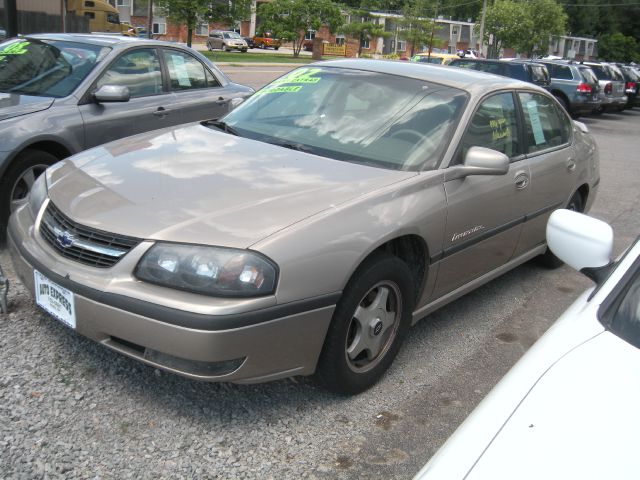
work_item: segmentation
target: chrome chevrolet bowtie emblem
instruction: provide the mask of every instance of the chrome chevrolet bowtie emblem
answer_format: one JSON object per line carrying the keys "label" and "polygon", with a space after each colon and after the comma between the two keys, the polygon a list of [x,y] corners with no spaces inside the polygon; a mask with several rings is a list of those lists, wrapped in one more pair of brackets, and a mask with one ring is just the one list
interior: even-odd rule
{"label": "chrome chevrolet bowtie emblem", "polygon": [[64,248],[68,248],[72,246],[74,244],[75,238],[73,235],[66,231],[61,233],[56,236],[56,240],[57,244]]}

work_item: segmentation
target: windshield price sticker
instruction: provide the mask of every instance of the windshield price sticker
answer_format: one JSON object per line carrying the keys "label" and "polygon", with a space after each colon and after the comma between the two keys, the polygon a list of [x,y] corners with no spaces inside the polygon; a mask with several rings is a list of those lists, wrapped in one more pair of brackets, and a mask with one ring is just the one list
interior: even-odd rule
{"label": "windshield price sticker", "polygon": [[293,86],[277,86],[267,87],[263,89],[256,93],[257,94],[283,93],[288,93],[297,92],[301,90],[302,86],[291,85]]}
{"label": "windshield price sticker", "polygon": [[321,69],[315,68],[300,68],[290,73],[279,79],[275,80],[272,84],[281,84],[285,83],[298,84],[313,84],[317,83],[322,79],[319,77],[315,77],[313,76],[321,71]]}
{"label": "windshield price sticker", "polygon": [[8,45],[0,51],[0,61],[4,60],[7,55],[22,55],[28,52],[26,48],[30,43],[26,41],[21,41],[13,43]]}
{"label": "windshield price sticker", "polygon": [[74,329],[76,328],[76,319],[74,301],[74,293],[53,282],[36,270],[34,270],[34,282],[36,302],[43,309],[66,325]]}

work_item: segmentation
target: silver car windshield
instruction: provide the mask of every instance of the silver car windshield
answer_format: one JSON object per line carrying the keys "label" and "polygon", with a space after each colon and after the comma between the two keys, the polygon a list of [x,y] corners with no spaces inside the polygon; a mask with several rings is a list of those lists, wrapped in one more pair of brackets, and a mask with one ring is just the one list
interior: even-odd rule
{"label": "silver car windshield", "polygon": [[226,32],[222,35],[227,39],[241,39],[242,37],[236,32]]}
{"label": "silver car windshield", "polygon": [[103,57],[110,49],[98,46],[72,42],[43,40],[37,40],[27,38],[13,40],[0,44],[0,93],[18,93],[36,96],[57,97],[64,97],[70,94],[84,79],[94,67],[98,60]]}
{"label": "silver car windshield", "polygon": [[224,123],[238,135],[332,158],[389,169],[414,171],[436,168],[440,162],[466,102],[467,94],[461,90],[412,78],[373,72],[329,67],[310,66],[295,70],[260,90],[250,99],[224,118]]}

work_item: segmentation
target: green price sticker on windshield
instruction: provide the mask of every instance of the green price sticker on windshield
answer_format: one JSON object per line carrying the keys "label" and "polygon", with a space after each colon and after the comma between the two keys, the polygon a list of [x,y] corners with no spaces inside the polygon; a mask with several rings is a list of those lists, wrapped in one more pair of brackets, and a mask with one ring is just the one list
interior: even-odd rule
{"label": "green price sticker on windshield", "polygon": [[28,52],[27,47],[30,43],[26,41],[21,41],[12,43],[0,50],[0,61],[4,60],[8,55],[20,55],[24,54]]}
{"label": "green price sticker on windshield", "polygon": [[322,78],[313,76],[322,70],[318,68],[300,68],[286,75],[281,78],[274,81],[273,84],[282,84],[286,83],[295,84],[313,84],[318,83]]}

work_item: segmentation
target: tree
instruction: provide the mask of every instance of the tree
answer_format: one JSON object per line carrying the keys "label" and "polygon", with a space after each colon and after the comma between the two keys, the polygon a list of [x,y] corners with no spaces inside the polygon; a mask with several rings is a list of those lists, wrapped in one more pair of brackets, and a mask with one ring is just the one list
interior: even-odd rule
{"label": "tree", "polygon": [[211,4],[211,0],[154,0],[161,13],[175,23],[187,25],[187,45],[191,48],[192,42],[193,31],[197,24],[201,22],[207,16],[210,11]]}
{"label": "tree", "polygon": [[385,31],[384,27],[376,23],[375,19],[369,12],[362,10],[353,10],[350,12],[351,22],[343,25],[339,30],[342,33],[358,40],[359,41],[358,56],[361,56],[364,41],[369,41],[375,38],[386,37],[390,34]]}
{"label": "tree", "polygon": [[331,32],[336,31],[344,22],[340,8],[330,0],[274,0],[273,2],[260,5],[259,10],[263,28],[272,32],[274,37],[286,39],[293,42],[293,56],[298,57],[303,45],[306,33],[310,30],[318,30],[322,25],[326,25]]}
{"label": "tree", "polygon": [[494,4],[487,8],[485,28],[485,41],[489,40],[489,35],[493,35],[493,57],[501,48],[509,47],[526,54],[531,58],[535,54],[544,54],[548,49],[549,38],[553,35],[562,35],[565,29],[566,15],[560,6],[553,0],[531,0],[524,2],[518,2],[511,0],[496,0]]}
{"label": "tree", "polygon": [[239,21],[248,19],[251,13],[251,0],[210,0],[210,8],[206,15],[206,19],[210,22],[214,22],[229,25],[229,26],[237,24]]}
{"label": "tree", "polygon": [[429,5],[425,0],[408,0],[402,11],[404,17],[398,21],[399,30],[397,35],[411,44],[410,56],[413,56],[416,48],[429,44],[429,51],[432,48],[433,34],[435,27],[434,23],[431,18],[437,7]]}
{"label": "tree", "polygon": [[598,38],[598,49],[599,57],[609,61],[624,62],[636,62],[640,61],[640,52],[636,40],[632,37],[626,36],[619,32],[611,34],[604,34]]}

